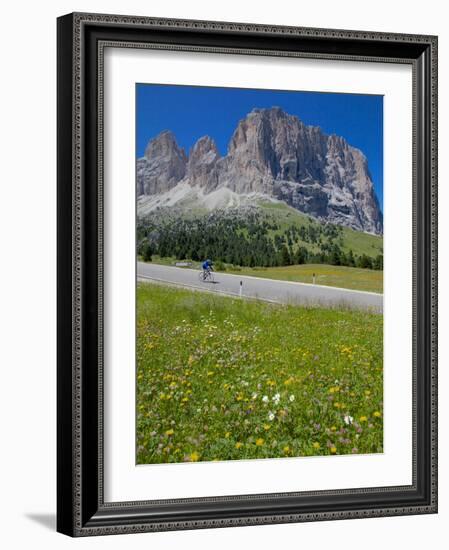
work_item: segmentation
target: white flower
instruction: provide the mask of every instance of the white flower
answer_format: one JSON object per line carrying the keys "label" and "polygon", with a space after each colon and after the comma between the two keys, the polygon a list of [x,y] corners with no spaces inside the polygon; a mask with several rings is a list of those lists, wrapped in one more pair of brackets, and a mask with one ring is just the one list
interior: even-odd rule
{"label": "white flower", "polygon": [[278,393],[276,393],[273,397],[272,399],[275,404],[278,404],[280,399],[280,394]]}
{"label": "white flower", "polygon": [[348,415],[345,415],[344,417],[344,421],[347,425],[352,424],[353,420],[353,417]]}
{"label": "white flower", "polygon": [[292,402],[295,400],[295,396],[292,394],[291,396],[290,394],[289,401]]}
{"label": "white flower", "polygon": [[268,415],[268,419],[271,421],[274,420],[275,416],[275,414],[274,413],[270,411]]}
{"label": "white flower", "polygon": [[252,399],[255,400],[256,399],[258,394],[257,393],[253,393],[252,395]]}
{"label": "white flower", "polygon": [[264,395],[262,398],[262,400],[264,403],[268,403],[269,399],[268,396]]}

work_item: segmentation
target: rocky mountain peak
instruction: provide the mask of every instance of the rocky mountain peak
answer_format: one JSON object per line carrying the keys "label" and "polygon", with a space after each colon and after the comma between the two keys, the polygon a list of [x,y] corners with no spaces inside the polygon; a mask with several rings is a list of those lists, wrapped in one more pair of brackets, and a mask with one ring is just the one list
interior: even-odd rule
{"label": "rocky mountain peak", "polygon": [[145,158],[151,160],[158,156],[178,156],[182,157],[186,160],[184,149],[179,148],[174,134],[169,130],[165,130],[149,141],[145,151]]}
{"label": "rocky mountain peak", "polygon": [[172,188],[181,180],[183,179],[186,173],[187,159],[184,149],[179,147],[173,133],[167,130],[162,132],[150,141],[147,146],[145,152],[144,157],[137,160],[137,195],[151,195],[163,192]]}
{"label": "rocky mountain peak", "polygon": [[187,167],[187,172],[190,184],[205,187],[211,188],[215,186],[217,182],[216,167],[216,163],[220,156],[217,146],[214,140],[208,136],[202,136],[191,149]]}
{"label": "rocky mountain peak", "polygon": [[189,156],[189,163],[194,163],[199,162],[208,164],[217,160],[220,156],[217,146],[215,142],[211,137],[207,136],[203,136],[197,141],[191,149]]}
{"label": "rocky mountain peak", "polygon": [[183,182],[207,195],[221,187],[239,195],[260,194],[280,200],[299,210],[317,218],[371,233],[382,233],[382,215],[375,193],[366,158],[361,151],[351,146],[343,137],[336,135],[326,135],[318,126],[307,126],[297,117],[287,113],[279,107],[252,110],[244,119],[240,120],[230,140],[227,155],[222,158],[213,139],[208,136],[201,137],[191,149],[188,160],[171,132],[163,132],[149,142],[143,159],[137,160],[137,179],[138,195],[152,195],[169,190],[179,182]]}
{"label": "rocky mountain peak", "polygon": [[253,109],[244,119],[240,120],[236,129],[230,141],[228,152],[232,154],[237,150],[243,147],[250,148],[256,144],[273,145],[272,140],[280,133],[285,133],[286,128],[290,125],[300,126],[302,124],[297,117],[293,117],[284,112],[281,108],[277,107],[262,109]]}

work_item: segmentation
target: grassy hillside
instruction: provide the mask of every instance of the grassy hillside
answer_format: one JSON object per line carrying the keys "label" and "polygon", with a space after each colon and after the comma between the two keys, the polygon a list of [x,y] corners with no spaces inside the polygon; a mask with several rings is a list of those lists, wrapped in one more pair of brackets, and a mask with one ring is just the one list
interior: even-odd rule
{"label": "grassy hillside", "polygon": [[306,283],[313,283],[313,274],[315,274],[315,284],[380,293],[383,293],[383,271],[375,270],[354,268],[343,266],[334,266],[322,264],[305,264],[301,265],[296,265],[266,268],[237,268],[227,267],[226,272],[265,278]]}
{"label": "grassy hillside", "polygon": [[137,287],[137,464],[156,463],[383,452],[382,371],[382,316],[360,312],[305,308],[239,300],[144,283]]}
{"label": "grassy hillside", "polygon": [[383,267],[382,237],[359,232],[329,223],[320,222],[280,202],[261,201],[242,207],[202,212],[191,210],[186,211],[178,207],[162,208],[153,211],[144,218],[139,218],[137,228],[137,250],[139,255],[148,259],[153,255],[198,261],[209,257],[222,263],[250,267],[272,267],[314,263],[376,269],[380,271]]}
{"label": "grassy hillside", "polygon": [[[281,202],[259,201],[259,206],[266,217],[279,225],[280,229],[272,234],[276,233],[280,234],[291,226],[301,227],[302,226],[308,227],[309,225],[318,226],[323,225],[313,218]],[[341,227],[341,246],[344,252],[348,252],[352,249],[353,253],[356,255],[366,254],[370,256],[375,256],[383,253],[383,237],[353,230],[345,227]],[[307,241],[300,240],[300,244],[305,247],[314,252],[318,252],[318,247]]]}

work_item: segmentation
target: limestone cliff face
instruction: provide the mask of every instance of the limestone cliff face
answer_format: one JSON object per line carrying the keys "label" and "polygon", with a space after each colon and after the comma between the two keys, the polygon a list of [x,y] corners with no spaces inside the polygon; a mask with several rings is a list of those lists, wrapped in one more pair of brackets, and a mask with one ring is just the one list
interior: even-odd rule
{"label": "limestone cliff face", "polygon": [[151,195],[167,191],[174,187],[186,175],[187,158],[183,149],[179,148],[174,135],[169,131],[164,131],[148,143],[144,157],[137,160],[137,195]]}
{"label": "limestone cliff face", "polygon": [[240,121],[229,143],[227,156],[221,157],[214,141],[208,136],[202,137],[191,150],[188,159],[176,143],[174,136],[169,132],[163,132],[149,143],[144,157],[137,160],[137,195],[153,195],[166,192],[181,183],[199,191],[203,196],[223,188],[239,195],[263,195],[283,201],[295,208],[317,218],[367,232],[381,234],[383,229],[382,216],[375,193],[366,158],[361,151],[349,145],[342,137],[324,134],[319,127],[307,126],[295,116],[289,115],[277,106],[269,109],[255,109]]}
{"label": "limestone cliff face", "polygon": [[217,181],[217,162],[220,158],[220,154],[214,141],[208,136],[204,136],[198,140],[190,152],[187,168],[187,179],[192,186],[197,185],[205,189],[212,189],[216,187]]}

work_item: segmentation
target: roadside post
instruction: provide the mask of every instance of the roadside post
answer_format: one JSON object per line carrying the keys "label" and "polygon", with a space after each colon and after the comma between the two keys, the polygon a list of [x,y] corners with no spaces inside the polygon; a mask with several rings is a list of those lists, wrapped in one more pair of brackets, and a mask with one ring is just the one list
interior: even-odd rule
{"label": "roadside post", "polygon": [[243,282],[241,279],[239,289],[239,295],[240,299],[242,297],[243,287]]}
{"label": "roadside post", "polygon": [[315,286],[316,278],[315,273],[313,273],[313,283]]}

